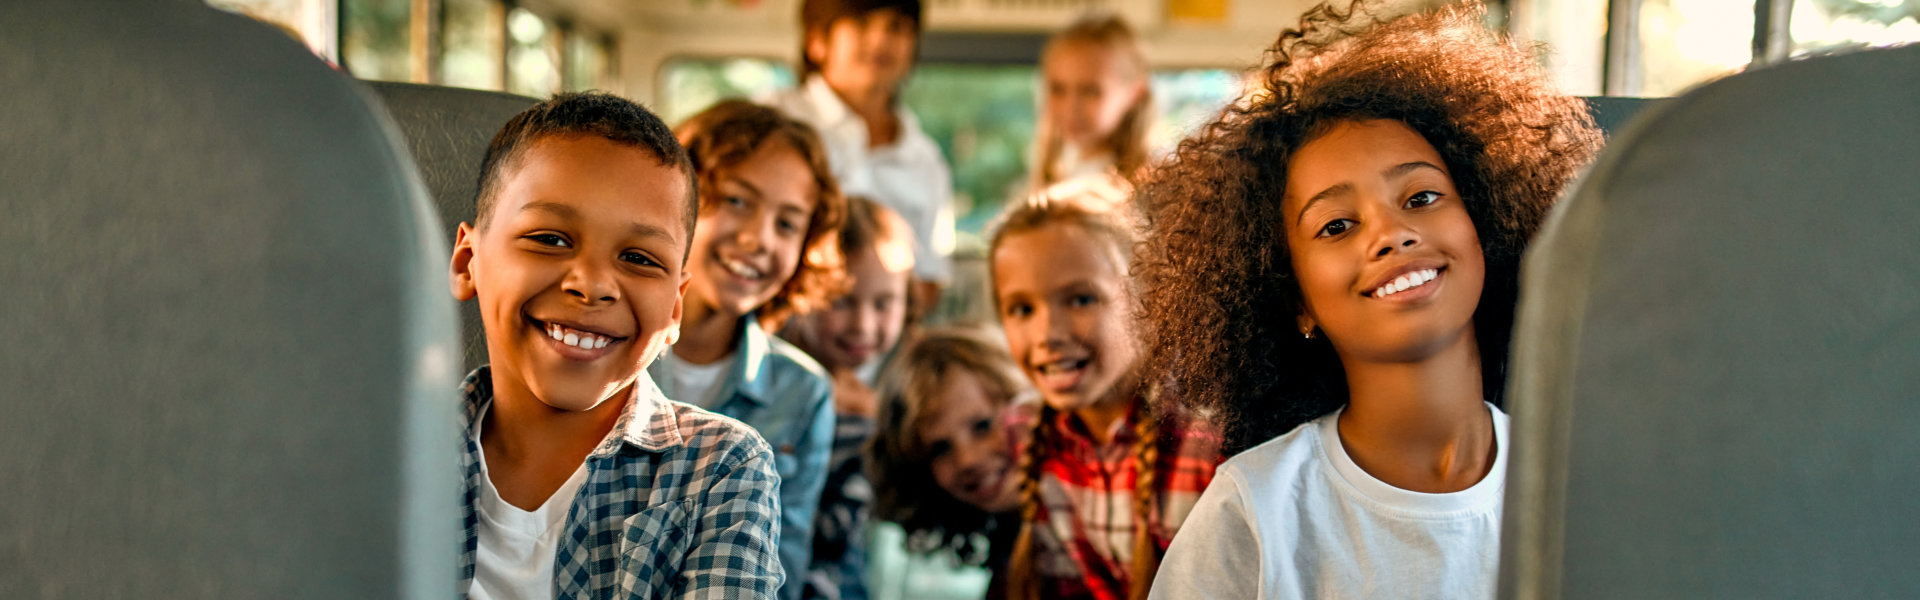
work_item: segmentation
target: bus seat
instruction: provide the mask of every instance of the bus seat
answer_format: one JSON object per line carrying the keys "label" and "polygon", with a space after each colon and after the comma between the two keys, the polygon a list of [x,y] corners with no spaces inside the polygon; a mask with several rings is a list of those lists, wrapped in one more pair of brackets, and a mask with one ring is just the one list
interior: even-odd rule
{"label": "bus seat", "polygon": [[457,457],[458,331],[446,283],[446,244],[399,140],[359,87],[280,31],[195,1],[11,0],[0,5],[0,165],[0,386],[0,598],[453,598],[460,529]]}
{"label": "bus seat", "polygon": [[[450,243],[459,222],[473,222],[480,166],[492,137],[510,118],[539,102],[532,98],[496,92],[406,83],[365,81],[381,99],[400,130],[438,209],[441,227]],[[464,340],[464,365],[469,370],[487,363],[485,339],[476,303],[461,303],[460,316]]]}
{"label": "bus seat", "polygon": [[1588,104],[1589,110],[1597,125],[1609,138],[1621,131],[1622,127],[1636,115],[1666,101],[1666,98],[1596,96],[1581,98]]}
{"label": "bus seat", "polygon": [[1655,108],[1621,133],[1549,221],[1525,263],[1509,390],[1514,438],[1505,509],[1501,598],[1911,598],[1920,588],[1915,548],[1920,526],[1912,511],[1920,485],[1920,290],[1920,178],[1913,173],[1920,150],[1920,46],[1789,62],[1716,81]]}

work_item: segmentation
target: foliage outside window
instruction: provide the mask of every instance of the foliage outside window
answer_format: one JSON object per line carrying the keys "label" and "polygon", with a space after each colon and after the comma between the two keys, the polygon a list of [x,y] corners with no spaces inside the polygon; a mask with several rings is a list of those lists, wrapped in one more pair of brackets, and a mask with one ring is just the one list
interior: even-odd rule
{"label": "foliage outside window", "polygon": [[555,30],[544,18],[523,8],[514,8],[508,13],[507,26],[510,43],[507,56],[509,92],[539,98],[548,97],[558,90],[559,80],[557,46],[554,42]]}
{"label": "foliage outside window", "polygon": [[340,0],[341,54],[344,65],[354,76],[365,79],[396,81],[410,81],[411,33],[410,23],[412,9],[410,0]]}
{"label": "foliage outside window", "polygon": [[1790,22],[1793,54],[1799,56],[1861,48],[1920,42],[1920,0],[1794,0]]}
{"label": "foliage outside window", "polygon": [[439,85],[490,90],[504,90],[503,72],[505,50],[504,27],[505,9],[498,0],[441,0],[440,31],[438,61]]}
{"label": "foliage outside window", "polygon": [[565,89],[574,91],[596,89],[606,91],[614,88],[611,70],[611,45],[608,38],[588,32],[574,31],[565,36],[564,85]]}
{"label": "foliage outside window", "polygon": [[792,68],[785,63],[763,58],[689,58],[673,58],[664,64],[659,74],[660,92],[656,97],[659,114],[671,124],[676,124],[721,99],[738,97],[753,98],[781,89],[794,87],[796,83]]}

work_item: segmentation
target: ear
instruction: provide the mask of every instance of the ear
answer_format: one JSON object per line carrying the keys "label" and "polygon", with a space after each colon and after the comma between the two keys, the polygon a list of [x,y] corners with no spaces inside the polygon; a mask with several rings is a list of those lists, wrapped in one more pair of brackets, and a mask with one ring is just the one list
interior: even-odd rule
{"label": "ear", "polygon": [[692,278],[690,271],[682,270],[681,279],[675,299],[671,315],[671,323],[667,332],[667,342],[669,346],[676,344],[680,336],[681,329],[680,325],[683,315],[684,299]]}
{"label": "ear", "polygon": [[803,50],[807,58],[816,65],[824,66],[829,52],[827,37],[828,32],[825,27],[803,32]]}
{"label": "ear", "polygon": [[474,233],[471,225],[463,222],[458,226],[450,264],[450,291],[457,300],[463,302],[475,298],[477,293],[472,266],[475,256],[473,246]]}

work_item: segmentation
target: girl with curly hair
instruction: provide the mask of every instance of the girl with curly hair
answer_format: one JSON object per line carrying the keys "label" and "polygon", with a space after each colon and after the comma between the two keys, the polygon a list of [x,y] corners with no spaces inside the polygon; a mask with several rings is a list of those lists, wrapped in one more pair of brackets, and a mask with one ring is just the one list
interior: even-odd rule
{"label": "girl with curly hair", "polygon": [[1228,423],[1230,447],[1246,450],[1224,464],[1167,557],[1153,596],[1168,598],[1490,597],[1494,591],[1507,439],[1502,402],[1521,253],[1558,193],[1595,154],[1601,141],[1581,100],[1554,92],[1526,49],[1483,28],[1481,6],[1469,3],[1381,23],[1364,6],[1313,8],[1271,48],[1263,88],[1188,141],[1141,192],[1151,219],[1149,238],[1137,251],[1149,372],[1178,385],[1183,401]]}
{"label": "girl with curly hair", "polygon": [[1013,548],[1008,581],[1010,598],[1144,598],[1164,551],[1220,463],[1219,437],[1200,421],[1151,399],[1163,389],[1141,375],[1139,343],[1133,324],[1138,294],[1128,273],[1136,233],[1124,192],[1101,194],[1098,187],[1083,187],[1076,195],[1055,195],[1061,186],[1012,209],[991,239],[990,264],[995,304],[1016,362],[1044,400],[1021,464],[1026,475],[1021,504],[1023,528]]}
{"label": "girl with curly hair", "polygon": [[813,129],[769,107],[736,100],[720,102],[684,122],[674,131],[691,158],[698,184],[697,223],[686,259],[682,318],[673,346],[649,367],[649,374],[670,398],[721,413],[752,426],[775,450],[781,502],[779,557],[787,575],[779,597],[797,600],[810,562],[814,515],[823,489],[835,424],[830,379],[812,358],[768,332],[791,315],[819,309],[842,286],[843,268],[834,236],[844,218],[845,202],[827,165],[827,155]]}
{"label": "girl with curly hair", "polygon": [[949,551],[963,563],[986,566],[993,575],[988,597],[1002,598],[1012,535],[1018,531],[1018,511],[1024,475],[1017,461],[1027,442],[1034,411],[1033,392],[1008,353],[998,333],[960,327],[925,329],[908,341],[883,374],[878,387],[879,425],[868,448],[868,474],[874,487],[874,515],[900,525],[907,535],[907,550],[922,554]]}

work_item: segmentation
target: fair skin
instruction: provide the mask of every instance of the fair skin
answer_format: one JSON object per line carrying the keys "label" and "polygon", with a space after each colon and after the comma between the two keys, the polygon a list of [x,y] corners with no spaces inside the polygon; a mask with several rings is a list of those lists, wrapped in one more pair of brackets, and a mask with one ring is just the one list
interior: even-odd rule
{"label": "fair skin", "polygon": [[1078,416],[1100,443],[1110,442],[1112,425],[1126,414],[1137,384],[1133,376],[1138,358],[1132,316],[1135,301],[1127,283],[1127,266],[1098,235],[1074,224],[1055,222],[1004,237],[991,256],[996,302],[1013,357],[1052,408]]}
{"label": "fair skin", "polygon": [[1019,507],[1024,480],[1017,458],[1023,428],[1008,427],[1007,411],[1017,410],[1008,399],[995,397],[977,374],[955,366],[941,377],[942,390],[936,398],[929,399],[914,432],[928,458],[930,470],[937,484],[956,498],[990,513],[1009,512]]}
{"label": "fair skin", "polygon": [[883,9],[832,21],[824,31],[807,32],[805,50],[812,61],[820,67],[820,75],[828,85],[867,125],[870,147],[886,146],[898,140],[901,125],[893,110],[893,100],[900,84],[911,70],[917,38],[917,24],[905,14],[893,9]]}
{"label": "fair skin", "polygon": [[1346,373],[1351,397],[1337,424],[1342,444],[1355,463],[1379,480],[1406,490],[1440,494],[1467,489],[1487,475],[1497,453],[1491,415],[1483,403],[1480,358],[1472,320],[1485,279],[1485,265],[1476,230],[1441,156],[1420,134],[1396,120],[1341,122],[1299,148],[1288,167],[1283,207],[1288,248],[1305,303],[1299,326],[1331,342]]}
{"label": "fair skin", "polygon": [[1089,157],[1113,153],[1107,143],[1130,108],[1140,101],[1147,89],[1146,77],[1125,63],[1126,59],[1121,50],[1083,41],[1066,41],[1056,44],[1042,59],[1044,103],[1043,114],[1049,128],[1065,143],[1070,144]]}
{"label": "fair skin", "polygon": [[726,169],[703,205],[686,266],[692,280],[686,291],[686,308],[680,341],[673,348],[676,358],[695,364],[711,364],[733,354],[738,320],[772,300],[798,269],[809,222],[819,199],[813,173],[801,154],[787,142],[775,140],[764,144],[739,164]]}
{"label": "fair skin", "polygon": [[489,352],[494,399],[483,420],[481,445],[491,480],[504,500],[527,511],[536,508],[557,490],[614,425],[631,393],[639,372],[671,342],[671,327],[680,320],[688,276],[680,269],[686,241],[683,212],[689,191],[685,174],[664,165],[653,153],[591,135],[538,139],[508,169],[483,227],[460,224],[450,264],[452,293],[459,301],[478,300]]}
{"label": "fair skin", "polygon": [[850,291],[833,302],[828,309],[799,317],[794,323],[795,341],[834,376],[836,406],[842,413],[872,416],[877,408],[872,390],[858,379],[856,369],[892,347],[899,340],[905,321],[911,261],[899,261],[890,269],[876,248],[870,247],[847,257],[846,269],[853,282]]}

